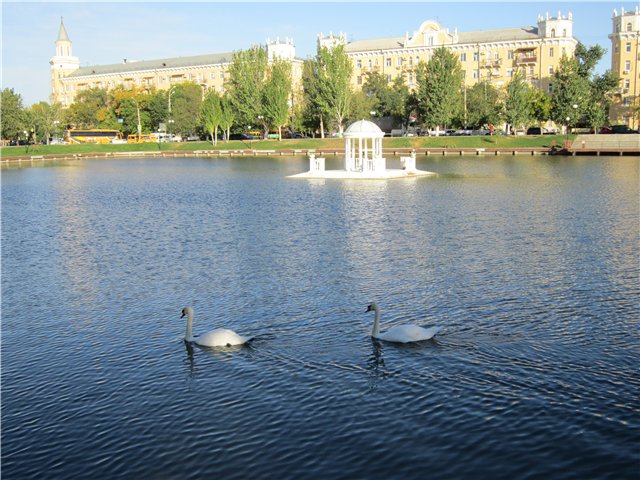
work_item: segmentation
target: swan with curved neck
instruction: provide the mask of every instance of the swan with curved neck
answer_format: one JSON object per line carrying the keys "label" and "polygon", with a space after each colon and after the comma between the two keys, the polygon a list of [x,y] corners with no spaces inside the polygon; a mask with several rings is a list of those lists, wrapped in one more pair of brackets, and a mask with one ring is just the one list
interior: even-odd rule
{"label": "swan with curved neck", "polygon": [[239,335],[232,330],[224,329],[216,329],[194,338],[192,331],[193,317],[193,309],[190,307],[185,307],[182,311],[181,318],[187,317],[187,322],[185,336],[185,342],[193,342],[199,345],[209,347],[219,347],[244,344],[252,338]]}
{"label": "swan with curved neck", "polygon": [[390,342],[405,343],[422,341],[432,339],[443,327],[437,327],[423,328],[416,325],[401,325],[395,326],[383,333],[380,333],[380,309],[376,303],[371,303],[365,312],[374,312],[375,314],[373,327],[371,335],[374,338]]}

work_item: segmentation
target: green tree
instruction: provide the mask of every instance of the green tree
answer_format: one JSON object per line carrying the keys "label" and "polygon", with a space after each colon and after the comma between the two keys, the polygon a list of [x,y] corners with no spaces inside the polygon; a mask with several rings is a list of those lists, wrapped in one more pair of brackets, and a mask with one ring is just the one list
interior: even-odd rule
{"label": "green tree", "polygon": [[495,124],[499,123],[500,93],[494,85],[487,81],[482,81],[463,91],[465,98],[463,102],[463,112],[460,123],[466,127],[468,126],[479,127],[484,125]]}
{"label": "green tree", "polygon": [[106,107],[109,103],[109,95],[106,89],[96,87],[84,90],[78,93],[74,101],[64,113],[65,123],[69,126],[75,128],[83,128],[88,129],[100,127],[104,119],[99,119],[100,113],[104,113]]}
{"label": "green tree", "polygon": [[596,75],[592,76],[590,84],[590,93],[589,102],[585,114],[585,118],[589,126],[593,128],[595,133],[608,122],[608,114],[614,92],[619,84],[619,77],[610,70],[600,75]]}
{"label": "green tree", "polygon": [[23,107],[21,95],[15,93],[13,89],[6,88],[2,90],[0,97],[0,109],[1,131],[2,139],[9,140],[17,140],[25,127],[25,111]]}
{"label": "green tree", "polygon": [[209,134],[210,135],[212,144],[217,144],[217,131],[221,124],[223,115],[222,108],[222,101],[220,95],[215,90],[211,90],[206,95],[200,109],[200,116],[202,125]]}
{"label": "green tree", "polygon": [[225,138],[227,142],[230,136],[230,132],[231,128],[235,121],[235,113],[234,108],[230,101],[229,96],[225,94],[225,95],[221,97],[221,108],[222,112],[220,126],[225,132]]}
{"label": "green tree", "polygon": [[418,111],[423,124],[429,127],[436,127],[436,131],[449,125],[458,114],[463,76],[461,67],[457,56],[444,47],[440,47],[434,53],[430,61],[426,65],[423,61],[418,64],[416,76],[418,85],[416,95]]}
{"label": "green tree", "polygon": [[200,109],[202,102],[203,91],[201,86],[193,82],[185,82],[176,85],[171,96],[171,115],[173,122],[171,131],[183,135],[183,136],[193,134],[197,132]]}
{"label": "green tree", "polygon": [[368,94],[363,90],[353,93],[351,100],[350,112],[347,118],[348,122],[347,123],[363,119],[368,120],[371,118],[371,112],[375,112],[376,115],[383,116],[377,108],[376,98]]}
{"label": "green tree", "polygon": [[[408,119],[408,113],[406,109],[406,101],[409,94],[409,89],[406,85],[402,76],[398,75],[391,83],[387,82],[387,78],[378,72],[369,72],[362,89],[371,101],[372,105],[372,110],[375,111],[377,116],[388,116],[393,117],[395,125],[399,123],[404,125]],[[352,114],[351,117],[358,117]]]}
{"label": "green tree", "polygon": [[352,94],[350,84],[353,67],[350,59],[346,54],[343,44],[332,48],[320,47],[316,56],[315,68],[313,74],[317,75],[317,96],[316,100],[322,113],[326,112],[335,124],[340,134],[343,132],[345,119],[349,113]]}
{"label": "green tree", "polygon": [[324,120],[329,114],[323,101],[322,101],[318,77],[319,63],[317,58],[304,60],[302,75],[303,97],[301,111],[298,117],[301,119],[302,129],[308,132],[314,132],[318,129],[322,138],[324,138]]}
{"label": "green tree", "polygon": [[530,87],[523,79],[520,73],[515,73],[508,85],[506,91],[506,97],[504,103],[504,117],[508,125],[513,128],[520,128],[525,127],[532,118],[532,114],[530,100]]}
{"label": "green tree", "polygon": [[158,131],[161,124],[166,124],[168,117],[168,105],[167,92],[163,91],[159,91],[153,88],[149,91],[149,95],[144,104],[149,116],[150,128],[153,131]]}
{"label": "green tree", "polygon": [[257,46],[251,49],[235,52],[229,70],[229,78],[226,85],[226,90],[236,113],[236,121],[241,125],[246,126],[260,124],[264,130],[265,125],[262,107],[263,90],[267,72],[267,56],[265,48]]}
{"label": "green tree", "polygon": [[263,116],[268,129],[277,128],[280,141],[282,137],[281,127],[286,124],[289,119],[289,100],[292,86],[291,79],[291,64],[285,60],[276,59],[272,61],[269,70],[269,75],[262,91],[262,106]]}
{"label": "green tree", "polygon": [[541,90],[537,89],[530,89],[530,98],[529,100],[531,108],[531,117],[540,124],[541,124],[547,121],[551,118],[551,106],[552,108],[551,98],[548,94]]}
{"label": "green tree", "polygon": [[587,48],[583,44],[578,44],[573,58],[563,58],[553,78],[552,117],[556,123],[568,126],[574,126],[580,123],[589,125],[596,130],[605,123],[613,92],[618,85],[619,81],[618,77],[609,70],[601,75],[594,75],[594,68],[607,51],[598,45]]}
{"label": "green tree", "polygon": [[590,87],[588,79],[579,74],[582,70],[578,61],[574,58],[569,58],[565,57],[561,59],[559,67],[554,74],[553,79],[553,92],[551,114],[553,120],[556,124],[568,127],[576,126],[584,115],[590,94]]}
{"label": "green tree", "polygon": [[60,121],[62,117],[62,106],[58,103],[50,104],[44,101],[42,101],[30,107],[32,125],[35,130],[37,137],[43,139],[49,145],[52,134],[56,132],[59,128]]}

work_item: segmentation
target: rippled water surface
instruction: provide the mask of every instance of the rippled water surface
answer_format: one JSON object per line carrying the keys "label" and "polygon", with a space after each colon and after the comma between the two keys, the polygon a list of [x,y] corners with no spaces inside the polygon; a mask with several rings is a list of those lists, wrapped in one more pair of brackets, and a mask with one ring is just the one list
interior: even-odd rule
{"label": "rippled water surface", "polygon": [[[166,159],[90,160],[52,167],[2,171],[2,479],[394,478],[411,479],[638,478],[640,436],[639,239],[639,160],[631,157],[422,158],[418,167],[440,173],[434,178],[381,181],[310,181],[284,177],[307,169],[304,158]],[[364,311],[371,300],[382,307],[382,329],[406,322],[445,327],[438,339],[408,346],[371,342],[372,317]],[[181,308],[193,305],[195,334],[222,326],[256,337],[248,346],[213,350],[185,345]]]}

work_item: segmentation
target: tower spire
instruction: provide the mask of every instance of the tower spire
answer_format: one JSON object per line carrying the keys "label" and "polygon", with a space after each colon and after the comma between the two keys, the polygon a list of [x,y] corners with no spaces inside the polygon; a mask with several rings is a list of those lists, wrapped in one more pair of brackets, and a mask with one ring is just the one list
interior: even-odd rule
{"label": "tower spire", "polygon": [[63,21],[63,17],[61,17],[61,21],[60,25],[59,30],[57,41],[65,41],[69,42],[70,40],[66,31]]}

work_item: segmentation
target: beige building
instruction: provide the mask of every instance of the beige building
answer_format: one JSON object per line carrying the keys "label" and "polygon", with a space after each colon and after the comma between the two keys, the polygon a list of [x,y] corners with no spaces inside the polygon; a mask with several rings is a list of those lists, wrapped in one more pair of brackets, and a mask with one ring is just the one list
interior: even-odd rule
{"label": "beige building", "polygon": [[[58,102],[67,107],[73,102],[77,94],[83,90],[96,87],[109,89],[119,86],[127,88],[138,87],[154,87],[159,90],[167,90],[176,84],[184,82],[195,82],[203,87],[203,91],[213,89],[223,93],[225,82],[228,78],[228,70],[233,58],[233,53],[222,53],[139,61],[124,59],[122,63],[81,67],[79,59],[72,54],[72,44],[62,21],[56,43],[56,55],[50,59],[51,71],[52,102]],[[295,47],[291,38],[282,41],[278,39],[274,41],[267,40],[266,48],[269,60],[279,58],[291,61],[294,87],[300,88],[303,61],[295,58]]]}
{"label": "beige building", "polygon": [[625,124],[634,129],[639,129],[638,97],[640,93],[640,51],[639,47],[640,31],[640,10],[637,6],[635,11],[627,12],[623,9],[619,12],[614,10],[612,20],[612,32],[609,36],[612,42],[611,51],[611,70],[620,77],[620,84],[619,89],[616,93],[610,112],[610,120],[612,124]]}
{"label": "beige building", "polygon": [[386,76],[388,83],[401,74],[409,87],[416,87],[416,68],[419,62],[428,62],[436,49],[445,46],[459,57],[464,73],[465,85],[470,86],[481,81],[488,80],[499,87],[507,84],[512,76],[518,71],[535,87],[550,91],[550,78],[559,65],[560,59],[565,55],[572,55],[578,42],[573,36],[573,20],[571,12],[564,16],[559,12],[557,17],[539,16],[536,28],[532,26],[469,32],[452,31],[433,20],[424,21],[417,30],[411,34],[407,33],[402,37],[387,38],[346,42],[345,34],[325,36],[321,33],[318,37],[318,45],[330,47],[339,43],[345,44],[346,52],[353,60],[355,70],[352,81],[353,87],[360,87],[366,80],[366,72],[376,71]]}

